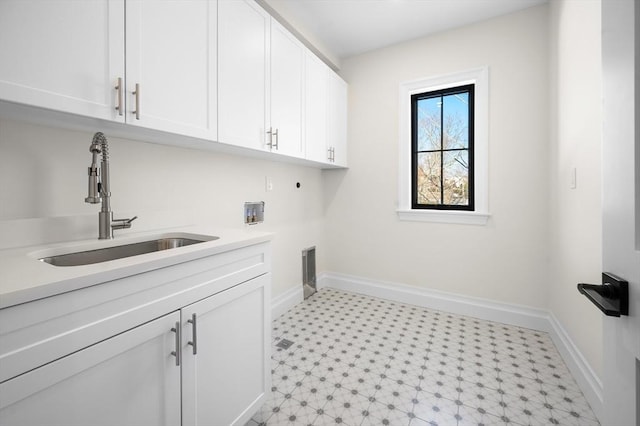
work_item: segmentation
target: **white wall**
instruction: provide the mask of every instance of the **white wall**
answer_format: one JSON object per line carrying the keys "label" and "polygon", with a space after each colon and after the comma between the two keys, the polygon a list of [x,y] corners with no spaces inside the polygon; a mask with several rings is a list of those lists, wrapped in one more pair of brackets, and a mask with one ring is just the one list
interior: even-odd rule
{"label": "white wall", "polygon": [[[276,232],[273,242],[273,297],[295,286],[301,286],[301,249],[317,245],[318,269],[323,267],[323,220],[321,171],[317,169],[220,154],[145,143],[111,137],[109,141],[112,197],[112,208],[116,218],[138,216],[131,230],[116,231],[116,236],[131,232],[192,224],[201,222],[224,228],[243,228],[243,205],[245,201],[266,201],[265,223],[251,229]],[[93,134],[47,127],[0,119],[0,248],[56,240],[69,240],[97,238],[97,217],[100,206],[83,203],[87,192],[87,168],[90,162],[89,145]],[[265,192],[265,175],[273,178],[274,188],[272,192]],[[301,182],[301,189],[296,189],[295,182]]]}
{"label": "white wall", "polygon": [[[582,282],[597,284],[601,282],[602,256],[601,149],[602,126],[601,105],[602,94],[601,51],[601,13],[599,0],[574,1],[564,0],[550,2],[551,58],[551,152],[550,185],[551,263],[549,308],[568,333],[597,375],[602,373],[602,313],[577,291],[576,284]],[[575,189],[570,188],[572,168],[576,169],[577,185]]]}
{"label": "white wall", "polygon": [[[549,135],[548,90],[549,84],[547,6],[543,6],[343,60],[341,74],[349,84],[349,170],[325,174],[325,206],[327,213],[327,268],[331,271],[377,280],[395,282],[544,309],[547,301],[549,217],[548,178]],[[489,209],[492,215],[487,226],[400,222],[396,214],[398,170],[398,93],[400,82],[472,69],[488,65],[490,71],[489,176]]]}

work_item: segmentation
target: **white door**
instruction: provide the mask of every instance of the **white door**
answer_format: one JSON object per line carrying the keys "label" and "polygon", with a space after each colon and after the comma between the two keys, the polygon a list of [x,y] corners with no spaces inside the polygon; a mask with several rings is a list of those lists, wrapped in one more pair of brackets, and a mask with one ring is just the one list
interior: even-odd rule
{"label": "white door", "polygon": [[265,339],[269,339],[269,324],[265,324],[266,294],[269,279],[267,274],[186,307],[182,311],[183,355],[183,426],[244,425],[264,402],[270,385],[269,344]]}
{"label": "white door", "polygon": [[640,13],[638,4],[631,0],[602,0],[603,111],[603,269],[629,281],[629,316],[616,317],[604,317],[603,332],[604,342],[604,374],[603,381],[604,425],[619,426],[640,424],[640,394],[639,390],[640,360],[640,135],[636,127],[640,110],[636,103],[640,92],[635,76],[635,57],[638,51],[638,45],[634,45],[634,31],[638,30],[636,22]]}
{"label": "white door", "polygon": [[125,121],[116,110],[117,94],[116,87],[118,78],[124,79],[124,0],[75,1],[71,0],[41,1],[2,0],[0,4],[0,86],[0,99],[18,103],[103,119]]}
{"label": "white door", "polygon": [[270,146],[271,150],[287,155],[298,157],[303,157],[302,128],[304,57],[305,48],[293,35],[272,18],[271,23],[271,49],[270,53],[271,61],[271,108],[270,115],[271,119],[270,128],[273,133]]}
{"label": "white door", "polygon": [[154,0],[126,0],[126,82],[127,122],[145,127],[212,140],[217,138],[216,84],[217,36],[217,9],[215,0],[190,0],[176,1]]}
{"label": "white door", "polygon": [[269,120],[268,114],[269,96],[269,50],[270,16],[252,0],[220,0],[218,4],[219,29],[218,38],[218,130],[220,142],[257,149],[264,150],[267,139],[266,124]]}
{"label": "white door", "polygon": [[77,352],[0,384],[0,424],[16,426],[71,426],[155,425],[180,426],[180,368],[171,352],[176,350],[175,333],[171,331],[179,320],[179,313],[175,312]]}

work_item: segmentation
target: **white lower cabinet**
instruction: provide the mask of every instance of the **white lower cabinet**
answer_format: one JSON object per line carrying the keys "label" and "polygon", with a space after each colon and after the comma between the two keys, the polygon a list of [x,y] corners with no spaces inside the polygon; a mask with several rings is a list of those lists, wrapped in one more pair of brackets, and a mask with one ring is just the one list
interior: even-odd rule
{"label": "white lower cabinet", "polygon": [[180,425],[180,370],[171,354],[175,349],[175,333],[170,330],[180,319],[180,312],[174,312],[60,359],[0,384],[0,424],[8,426],[58,425],[63,426],[112,425]]}
{"label": "white lower cabinet", "polygon": [[171,266],[0,310],[0,426],[206,426],[245,425],[265,401],[270,390],[270,253],[267,243],[251,246]]}
{"label": "white lower cabinet", "polygon": [[183,339],[183,426],[232,425],[244,425],[263,402],[270,366],[265,365],[266,333],[264,321],[265,307],[264,301],[265,277],[261,277],[217,295],[203,300],[182,309]]}

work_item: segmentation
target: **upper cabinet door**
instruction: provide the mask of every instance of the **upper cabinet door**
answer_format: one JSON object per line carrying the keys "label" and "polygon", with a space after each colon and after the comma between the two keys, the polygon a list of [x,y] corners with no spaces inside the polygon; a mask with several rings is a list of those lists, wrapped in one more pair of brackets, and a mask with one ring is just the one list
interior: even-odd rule
{"label": "upper cabinet door", "polygon": [[116,110],[118,77],[124,79],[124,0],[101,0],[85,1],[67,0],[43,1],[1,0],[0,8],[0,99],[60,111],[104,119],[123,121]]}
{"label": "upper cabinet door", "polygon": [[304,56],[306,49],[293,35],[272,18],[271,23],[271,109],[270,113],[271,119],[268,146],[272,151],[291,156],[300,157],[304,156],[303,143],[302,124],[303,98]]}
{"label": "upper cabinet door", "polygon": [[127,121],[133,124],[174,133],[214,140],[217,136],[216,127],[216,78],[217,12],[215,0],[189,0],[177,1],[155,0],[126,0],[126,85]]}
{"label": "upper cabinet door", "polygon": [[266,148],[269,96],[269,54],[270,16],[252,0],[220,0],[218,4],[219,22],[218,43],[218,129],[220,142],[262,150]]}
{"label": "upper cabinet door", "polygon": [[327,112],[327,146],[332,149],[330,156],[330,162],[337,166],[347,167],[347,138],[348,88],[347,84],[336,74],[330,71],[329,76],[328,111]]}
{"label": "upper cabinet door", "polygon": [[327,95],[329,86],[328,81],[330,70],[327,65],[310,52],[306,54],[305,75],[305,151],[307,159],[319,162],[328,162],[329,158],[327,148],[327,114],[328,110],[327,101]]}

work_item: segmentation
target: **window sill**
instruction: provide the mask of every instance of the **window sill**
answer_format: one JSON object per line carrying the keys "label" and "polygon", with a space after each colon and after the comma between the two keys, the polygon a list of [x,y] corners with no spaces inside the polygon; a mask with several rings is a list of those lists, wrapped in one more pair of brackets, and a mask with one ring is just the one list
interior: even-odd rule
{"label": "window sill", "polygon": [[398,209],[397,213],[400,221],[413,221],[437,223],[476,225],[483,226],[487,224],[490,214],[486,213],[463,211],[449,211]]}

